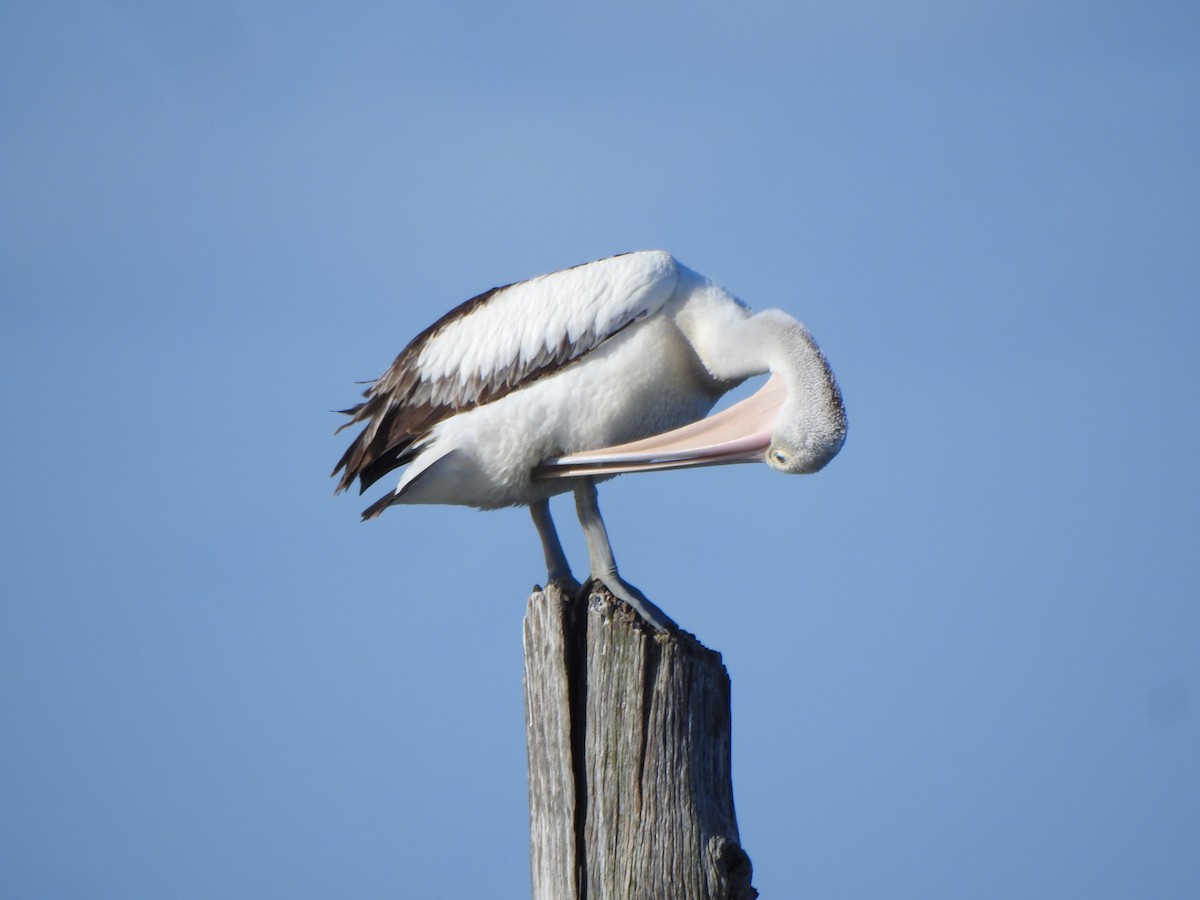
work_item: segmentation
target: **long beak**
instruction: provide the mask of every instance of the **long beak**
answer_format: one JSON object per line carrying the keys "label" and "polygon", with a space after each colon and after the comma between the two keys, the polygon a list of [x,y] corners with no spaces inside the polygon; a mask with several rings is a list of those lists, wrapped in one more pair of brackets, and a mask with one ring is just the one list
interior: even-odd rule
{"label": "long beak", "polygon": [[588,475],[598,475],[764,461],[775,419],[786,398],[786,387],[781,377],[773,375],[761,389],[750,397],[717,414],[668,432],[620,445],[550,459],[536,467],[533,474],[535,479],[549,479]]}

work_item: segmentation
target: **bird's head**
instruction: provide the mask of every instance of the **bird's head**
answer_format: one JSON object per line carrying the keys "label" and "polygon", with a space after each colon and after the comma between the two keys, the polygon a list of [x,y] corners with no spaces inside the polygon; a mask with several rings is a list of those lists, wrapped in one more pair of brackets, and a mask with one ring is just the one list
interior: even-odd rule
{"label": "bird's head", "polygon": [[781,373],[787,384],[787,397],[775,421],[765,459],[772,468],[790,474],[807,474],[819,471],[839,452],[845,441],[847,426],[846,416],[840,390],[827,360],[805,329],[797,324],[789,336],[788,364]]}
{"label": "bird's head", "polygon": [[845,439],[844,417],[840,427],[797,427],[797,423],[790,423],[774,432],[766,453],[766,462],[775,470],[791,474],[808,474],[818,472],[840,451]]}

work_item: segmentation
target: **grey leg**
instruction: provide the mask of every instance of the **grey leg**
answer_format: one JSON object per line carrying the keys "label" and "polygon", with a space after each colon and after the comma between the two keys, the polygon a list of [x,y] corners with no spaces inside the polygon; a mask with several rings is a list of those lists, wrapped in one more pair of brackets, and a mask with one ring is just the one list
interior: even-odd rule
{"label": "grey leg", "polygon": [[613,595],[629,604],[643,619],[659,631],[667,631],[677,628],[674,622],[668,617],[638,589],[622,579],[618,573],[608,536],[598,506],[597,492],[593,479],[584,478],[574,492],[579,519],[584,531],[589,551],[592,578],[604,585]]}
{"label": "grey leg", "polygon": [[557,535],[550,513],[548,500],[544,499],[531,504],[530,511],[542,543],[549,581],[564,583],[571,587],[570,594],[579,588],[571,572],[569,564]]}

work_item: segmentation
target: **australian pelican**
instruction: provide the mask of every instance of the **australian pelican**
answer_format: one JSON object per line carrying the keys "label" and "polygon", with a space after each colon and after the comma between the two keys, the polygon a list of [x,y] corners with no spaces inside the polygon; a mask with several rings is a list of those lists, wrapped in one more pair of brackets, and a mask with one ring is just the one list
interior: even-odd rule
{"label": "australian pelican", "polygon": [[[394,469],[407,465],[395,489],[363,511],[366,520],[395,504],[455,504],[487,509],[527,504],[541,539],[550,580],[576,586],[549,512],[550,496],[572,491],[589,550],[590,575],[661,631],[674,623],[618,572],[597,502],[596,481],[621,473],[762,460],[783,473],[815,473],[837,454],[846,436],[846,420],[839,389],[825,357],[803,325],[778,309],[754,313],[724,289],[660,251],[644,251],[609,258],[490,290],[458,306],[411,341],[388,370],[364,392],[365,400],[344,413],[364,427],[335,466],[339,492],[358,479],[362,491]],[[751,376],[771,372],[772,377],[756,395],[705,419],[720,396]]]}

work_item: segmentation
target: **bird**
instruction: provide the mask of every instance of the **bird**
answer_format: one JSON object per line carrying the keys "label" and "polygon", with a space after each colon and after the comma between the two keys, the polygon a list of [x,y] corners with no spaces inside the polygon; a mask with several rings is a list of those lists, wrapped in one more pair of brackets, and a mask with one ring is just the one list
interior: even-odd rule
{"label": "bird", "polygon": [[[527,505],[542,545],[548,580],[574,592],[601,584],[659,633],[677,628],[676,623],[619,573],[598,502],[596,484],[618,474],[759,461],[782,473],[807,474],[820,470],[842,449],[848,428],[842,395],[828,361],[803,323],[779,309],[755,312],[723,287],[659,249],[617,255],[488,290],[457,306],[415,337],[380,377],[370,383],[340,429],[363,425],[332,471],[339,493],[358,480],[360,493],[394,470],[404,467],[396,487],[362,512],[365,521],[398,504],[452,504],[487,510]],[[572,492],[589,553],[590,577],[582,586],[575,580],[550,514],[549,498]],[[750,378],[770,373],[770,378],[757,393],[719,413],[708,415],[722,396]]]}

